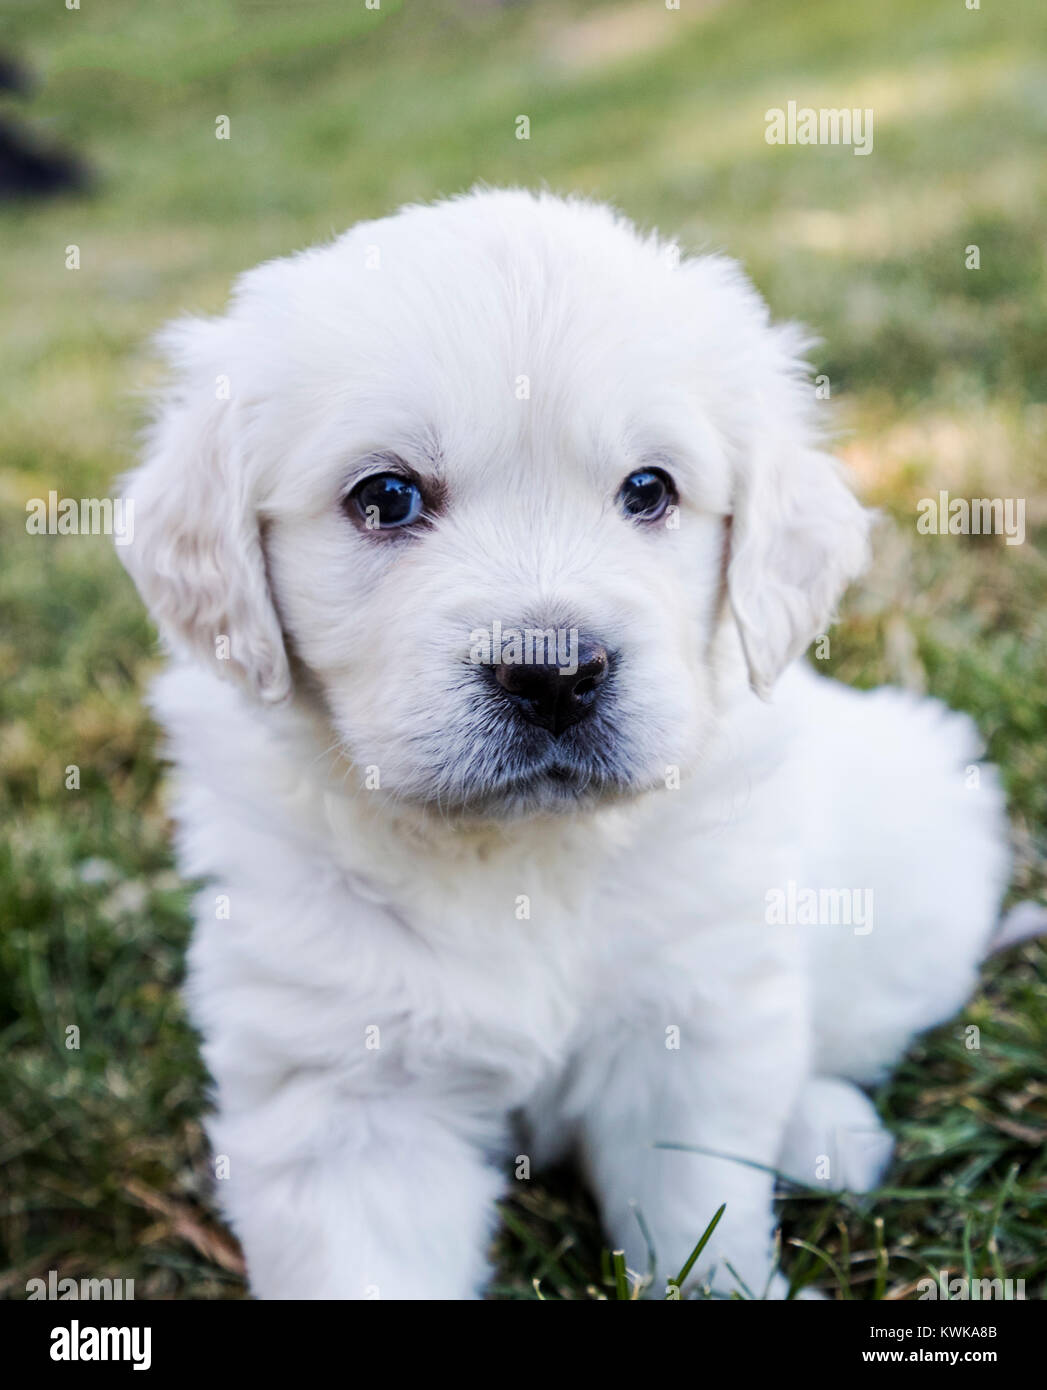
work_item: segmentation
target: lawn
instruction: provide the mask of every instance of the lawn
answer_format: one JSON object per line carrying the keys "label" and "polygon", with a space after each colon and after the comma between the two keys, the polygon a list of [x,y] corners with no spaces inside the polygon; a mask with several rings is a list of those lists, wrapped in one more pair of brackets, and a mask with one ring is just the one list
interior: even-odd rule
{"label": "lawn", "polygon": [[[455,192],[479,180],[592,192],[693,248],[725,248],[744,262],[780,317],[801,317],[822,336],[815,367],[828,377],[841,446],[865,498],[884,510],[872,575],[850,598],[831,642],[834,673],[863,687],[888,680],[933,693],[974,715],[1007,782],[1017,854],[1012,898],[1047,900],[1047,313],[1044,212],[1047,207],[1047,14],[1040,0],[966,8],[963,1],[683,0],[678,12],[655,0],[618,4],[360,3],[193,0],[144,7],[127,0],[95,0],[74,11],[16,0],[8,14],[8,46],[39,75],[37,91],[3,104],[48,137],[80,150],[94,170],[91,196],[0,208],[5,288],[0,356],[0,811],[0,1294],[19,1299],[37,1274],[135,1278],[137,1297],[239,1297],[239,1252],[209,1208],[204,1075],[177,995],[189,927],[188,890],[174,871],[155,738],[141,695],[157,660],[155,635],[106,538],[28,536],[27,498],[106,496],[134,455],[153,330],[180,310],[218,311],[236,272],[405,202]],[[813,1280],[840,1297],[905,1297],[928,1272],[1025,1279],[1026,1297],[1044,1297],[1047,1266],[1047,949],[1033,942],[993,958],[965,1014],[920,1042],[876,1101],[899,1139],[885,1190],[860,1200],[793,1191],[783,1197],[783,1260],[798,1285]],[[590,1202],[569,1174],[515,1184],[498,1247],[497,1297],[586,1299],[616,1296]],[[917,501],[943,488],[953,495],[1025,498],[1026,540],[917,534]],[[764,112],[789,103],[874,110],[875,150],[767,145]],[[516,139],[518,115],[530,118],[530,139]]]}

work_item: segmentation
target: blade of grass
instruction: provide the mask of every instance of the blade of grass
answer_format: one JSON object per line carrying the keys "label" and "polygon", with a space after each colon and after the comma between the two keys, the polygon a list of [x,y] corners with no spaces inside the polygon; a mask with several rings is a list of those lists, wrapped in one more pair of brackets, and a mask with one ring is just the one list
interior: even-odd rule
{"label": "blade of grass", "polygon": [[616,1250],[611,1253],[617,1299],[629,1301],[630,1293],[624,1253],[622,1250]]}
{"label": "blade of grass", "polygon": [[799,1238],[792,1238],[789,1243],[805,1250],[819,1259],[827,1266],[836,1278],[845,1299],[852,1300],[852,1295],[848,1280],[837,1262],[826,1252],[806,1241]]}
{"label": "blade of grass", "polygon": [[681,1291],[689,1273],[711,1237],[723,1215],[727,1205],[722,1203],[695,1246],[676,1279],[671,1281],[669,1286]]}
{"label": "blade of grass", "polygon": [[876,1217],[874,1222],[876,1266],[876,1275],[874,1291],[874,1296],[877,1301],[882,1301],[886,1289],[888,1277],[889,1259],[885,1238],[884,1222],[882,1217]]}

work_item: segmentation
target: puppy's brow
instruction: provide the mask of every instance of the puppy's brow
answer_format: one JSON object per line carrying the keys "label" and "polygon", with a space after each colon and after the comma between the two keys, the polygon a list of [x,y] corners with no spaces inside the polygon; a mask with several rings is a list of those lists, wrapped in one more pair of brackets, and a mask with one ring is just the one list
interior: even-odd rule
{"label": "puppy's brow", "polygon": [[396,473],[412,480],[431,484],[436,488],[443,486],[434,460],[426,452],[416,463],[399,451],[390,449],[373,451],[354,460],[347,469],[343,478],[343,488],[346,493],[364,478],[376,473]]}

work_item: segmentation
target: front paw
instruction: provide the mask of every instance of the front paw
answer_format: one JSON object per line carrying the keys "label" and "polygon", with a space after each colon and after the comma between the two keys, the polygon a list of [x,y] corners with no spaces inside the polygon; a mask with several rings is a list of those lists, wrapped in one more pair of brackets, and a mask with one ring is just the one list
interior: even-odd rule
{"label": "front paw", "polygon": [[893,1139],[883,1124],[870,1100],[853,1084],[836,1078],[812,1077],[804,1086],[788,1125],[778,1166],[786,1176],[808,1187],[822,1186],[831,1191],[868,1192],[879,1184],[893,1152]]}

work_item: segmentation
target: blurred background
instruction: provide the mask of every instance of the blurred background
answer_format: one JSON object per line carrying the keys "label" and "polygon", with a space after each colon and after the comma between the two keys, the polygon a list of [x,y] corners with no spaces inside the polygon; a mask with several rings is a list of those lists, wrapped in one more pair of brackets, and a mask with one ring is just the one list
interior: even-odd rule
{"label": "blurred background", "polygon": [[[779,317],[799,317],[822,336],[815,368],[828,377],[841,447],[866,500],[884,509],[874,570],[833,631],[831,670],[860,686],[889,681],[932,692],[975,715],[1008,786],[1017,856],[1013,898],[1044,899],[1047,886],[1047,257],[1047,10],[1039,0],[965,8],[964,0],[804,0],[610,0],[606,3],[521,3],[274,0],[91,1],[78,10],[9,0],[0,64],[0,548],[0,814],[0,1296],[22,1298],[32,1276],[135,1278],[135,1297],[234,1297],[243,1294],[238,1248],[211,1212],[202,1126],[206,1084],[177,994],[188,927],[188,892],[173,869],[156,741],[141,695],[157,660],[155,636],[107,537],[27,535],[28,498],[110,496],[132,457],[153,368],[147,339],[169,315],[220,310],[235,273],[396,207],[488,181],[591,193],[696,249],[725,249],[742,260]],[[1025,1278],[1027,1297],[1043,1297],[1047,1257],[1047,951],[1033,942],[994,958],[966,1014],[921,1042],[877,1101],[901,1141],[888,1189],[861,1201],[791,1192],[782,1202],[786,1267],[845,1298],[906,1297],[928,1272]],[[569,1174],[524,1183],[505,1205],[495,1295],[514,1298],[615,1297],[591,1205]],[[1027,538],[917,535],[916,503],[944,488],[953,496],[1025,498]],[[765,111],[788,104],[873,109],[875,150],[767,145]]]}

